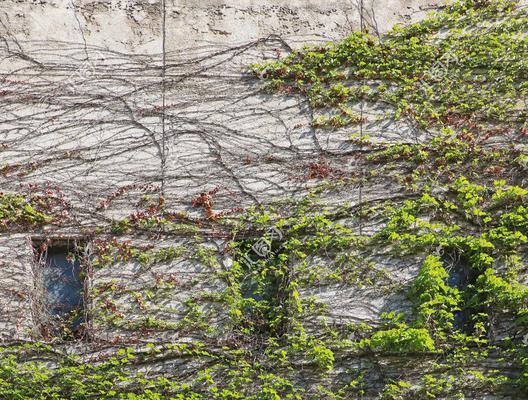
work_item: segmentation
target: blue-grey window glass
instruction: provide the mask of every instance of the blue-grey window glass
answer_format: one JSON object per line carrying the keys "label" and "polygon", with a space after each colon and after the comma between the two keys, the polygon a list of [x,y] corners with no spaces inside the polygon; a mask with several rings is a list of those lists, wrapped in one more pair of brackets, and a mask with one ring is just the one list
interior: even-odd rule
{"label": "blue-grey window glass", "polygon": [[[467,289],[467,287],[475,282],[476,276],[475,272],[468,265],[468,263],[458,257],[453,259],[449,257],[444,259],[444,264],[448,273],[447,285],[451,287],[456,288],[463,292]],[[456,312],[454,316],[454,327],[465,333],[472,334],[473,329],[472,313],[476,311],[462,305],[462,309]]]}
{"label": "blue-grey window glass", "polygon": [[67,247],[49,247],[46,253],[45,262],[42,273],[44,289],[45,290],[44,299],[45,306],[53,319],[59,319],[73,331],[78,330],[84,321],[83,312],[84,299],[83,296],[83,281],[81,277],[81,266],[78,258],[73,253],[74,249]]}

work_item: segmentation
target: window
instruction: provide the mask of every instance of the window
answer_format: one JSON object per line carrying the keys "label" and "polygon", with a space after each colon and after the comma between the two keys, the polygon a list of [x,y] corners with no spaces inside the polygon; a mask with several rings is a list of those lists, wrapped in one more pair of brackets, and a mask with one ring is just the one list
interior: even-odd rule
{"label": "window", "polygon": [[85,288],[86,284],[85,273],[83,266],[83,252],[82,247],[76,243],[60,243],[54,244],[42,243],[36,247],[37,262],[36,267],[36,286],[37,292],[35,310],[39,329],[45,340],[54,337],[59,337],[66,340],[85,337],[86,314],[85,309]]}
{"label": "window", "polygon": [[459,289],[462,294],[462,301],[461,310],[455,313],[454,327],[465,333],[469,334],[473,333],[474,327],[473,315],[478,311],[467,305],[467,290],[469,285],[473,285],[476,281],[477,273],[468,265],[470,265],[468,261],[463,259],[457,252],[453,252],[453,254],[448,255],[444,255],[444,264],[448,273],[448,277],[447,282],[448,286]]}

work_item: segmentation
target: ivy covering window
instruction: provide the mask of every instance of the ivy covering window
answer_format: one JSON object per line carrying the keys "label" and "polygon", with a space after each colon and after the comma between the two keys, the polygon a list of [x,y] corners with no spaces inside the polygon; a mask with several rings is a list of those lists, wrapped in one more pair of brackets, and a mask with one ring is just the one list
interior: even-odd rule
{"label": "ivy covering window", "polygon": [[467,304],[471,293],[468,288],[469,286],[473,287],[476,279],[476,274],[474,270],[469,267],[469,263],[467,260],[461,259],[459,254],[455,254],[454,256],[445,256],[443,262],[448,273],[447,282],[448,286],[457,290],[461,294],[462,298],[461,304],[459,304],[460,309],[454,313],[454,322],[453,324],[456,329],[468,334],[472,334],[474,329],[474,322],[473,318],[477,311],[477,310]]}

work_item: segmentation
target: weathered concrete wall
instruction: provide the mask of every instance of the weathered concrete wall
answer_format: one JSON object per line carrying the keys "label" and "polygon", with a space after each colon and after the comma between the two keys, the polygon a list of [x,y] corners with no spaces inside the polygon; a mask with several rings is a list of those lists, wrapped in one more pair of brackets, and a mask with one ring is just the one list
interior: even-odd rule
{"label": "weathered concrete wall", "polygon": [[0,340],[5,341],[16,339],[29,339],[35,335],[35,327],[33,322],[32,301],[34,294],[34,287],[33,258],[30,241],[26,235],[22,234],[0,235],[0,249],[2,256],[0,265],[2,285],[0,291]]}
{"label": "weathered concrete wall", "polygon": [[[160,76],[162,44],[161,2],[26,2],[4,1],[1,6],[2,58],[0,65],[4,94],[0,138],[5,147],[0,154],[2,165],[15,166],[1,177],[3,190],[17,190],[20,184],[51,182],[60,186],[74,206],[79,224],[88,226],[101,217],[123,217],[135,210],[131,202],[118,199],[107,209],[94,214],[101,200],[125,185],[149,183],[163,187],[169,206],[199,217],[203,213],[191,206],[191,200],[203,191],[219,188],[215,201],[215,210],[225,210],[288,196],[303,195],[312,184],[305,179],[307,165],[322,148],[345,170],[354,169],[354,161],[346,155],[353,146],[347,141],[351,130],[330,134],[310,128],[310,111],[299,99],[262,94],[245,72],[248,64],[284,54],[290,48],[313,42],[338,39],[361,26],[358,5],[353,2],[331,1],[267,2],[241,1],[227,5],[219,1],[198,2],[166,2],[166,77],[163,85]],[[374,1],[365,5],[363,16],[371,31],[385,32],[395,23],[422,16],[431,5],[431,1],[389,2]],[[367,110],[369,123],[364,126],[365,133],[377,133],[383,125],[383,138],[391,141],[413,134],[412,127],[382,119],[383,110]],[[356,302],[352,293],[342,292],[343,302],[333,302],[337,309],[352,320],[367,317]],[[333,194],[329,202],[358,202],[358,191]],[[375,198],[388,189],[382,183],[363,189],[363,199]],[[119,268],[113,279],[129,280],[127,269]],[[369,318],[375,318],[381,307],[367,304]],[[161,123],[162,92],[165,98],[165,132]],[[319,289],[322,298],[335,296],[335,289]],[[30,315],[25,311],[23,326],[31,327]],[[95,271],[95,285],[105,276]],[[30,170],[17,173],[17,167]],[[20,325],[17,317],[11,323]]]}
{"label": "weathered concrete wall", "polygon": [[[231,46],[240,43],[277,35],[293,40],[300,45],[310,40],[333,40],[341,38],[349,32],[360,28],[359,2],[352,0],[314,1],[284,1],[280,0],[266,1],[238,0],[227,3],[219,0],[195,1],[166,1],[166,21],[168,50],[181,50],[213,43]],[[161,1],[120,1],[21,1],[7,0],[2,3],[1,10],[3,15],[4,29],[21,40],[37,40],[84,43],[130,53],[158,53],[161,49]],[[363,3],[363,19],[372,32],[384,33],[395,24],[423,17],[426,11],[442,3],[434,0],[394,0],[388,1],[372,0]]]}
{"label": "weathered concrete wall", "polygon": [[[246,73],[248,64],[280,57],[295,47],[342,38],[363,24],[373,34],[386,32],[393,24],[419,18],[439,0],[366,1],[362,15],[356,1],[252,1],[166,1],[164,27],[160,1],[4,1],[0,4],[0,168],[0,191],[39,190],[55,192],[58,186],[66,199],[64,217],[70,227],[60,234],[85,236],[88,243],[111,238],[114,230],[98,231],[95,227],[145,212],[145,204],[161,190],[168,208],[196,220],[204,217],[205,210],[191,204],[203,192],[214,192],[214,212],[225,212],[282,199],[295,199],[305,195],[317,182],[306,177],[313,161],[331,160],[333,168],[351,176],[358,176],[353,150],[359,148],[349,138],[357,130],[349,128],[330,133],[313,129],[310,124],[313,115],[305,100],[297,97],[263,93],[259,84]],[[91,339],[105,343],[206,339],[230,335],[231,321],[226,304],[203,294],[222,295],[228,285],[220,275],[233,264],[225,245],[230,241],[205,222],[198,233],[204,237],[200,245],[214,247],[220,255],[208,264],[193,255],[196,250],[195,232],[167,232],[157,235],[119,236],[120,244],[130,240],[131,246],[183,246],[183,255],[147,268],[135,260],[121,260],[108,268],[94,268],[90,275]],[[354,278],[361,283],[375,279],[382,287],[355,287],[327,282],[299,288],[300,297],[328,305],[321,317],[305,323],[315,331],[328,324],[341,327],[362,322],[378,324],[381,313],[410,307],[404,295],[386,289],[407,286],[423,260],[411,259],[398,263],[380,253],[366,260],[368,273]],[[30,300],[35,286],[32,274],[31,239],[35,232],[2,237],[0,280],[0,326],[2,340],[39,338]],[[378,141],[418,141],[421,137],[412,124],[385,118],[383,107],[365,107],[363,132]],[[328,206],[400,196],[403,189],[380,178],[360,190],[358,185],[324,193]],[[181,324],[188,314],[207,314],[203,325],[184,328]],[[152,365],[152,370],[184,368],[180,359]],[[343,363],[343,375],[364,362],[352,358]],[[392,376],[397,377],[401,362],[393,359]],[[56,227],[50,225],[43,234],[56,238]],[[378,226],[362,226],[363,233],[374,233]],[[356,221],[345,221],[355,230],[360,229]],[[315,266],[324,264],[325,260],[311,260]],[[189,301],[200,303],[197,311]],[[166,35],[164,55],[162,30]],[[88,357],[93,348],[84,348]]]}
{"label": "weathered concrete wall", "polygon": [[[167,64],[165,89],[167,148],[159,153],[161,92],[160,66],[162,49],[159,4],[86,2],[72,8],[70,3],[40,3],[35,5],[3,2],[4,55],[1,69],[9,79],[5,84],[8,94],[16,95],[7,110],[25,118],[5,118],[2,123],[5,138],[9,140],[9,148],[1,154],[11,165],[28,157],[16,148],[34,150],[30,158],[46,164],[54,170],[42,171],[41,176],[52,176],[54,181],[74,187],[90,188],[91,193],[111,192],[115,186],[138,181],[158,181],[158,173],[170,177],[166,183],[179,194],[190,197],[208,187],[202,177],[208,176],[209,185],[228,180],[227,187],[245,199],[255,201],[255,194],[276,195],[285,190],[291,193],[303,185],[291,178],[290,160],[299,156],[307,160],[315,147],[346,153],[348,132],[330,136],[322,132],[315,132],[309,127],[310,115],[299,99],[262,95],[244,73],[248,64],[286,53],[289,47],[318,40],[338,39],[358,27],[359,13],[353,5],[329,3],[316,7],[315,3],[286,5],[243,3],[237,6],[224,7],[217,4],[167,3],[166,30],[166,60]],[[364,8],[378,20],[381,32],[400,19],[399,14],[414,15],[413,10],[427,7],[428,2],[408,5],[379,3]],[[63,166],[57,169],[48,162],[47,144],[57,152],[63,152]],[[384,121],[384,135],[402,136],[408,128]],[[131,28],[138,8],[146,13],[139,32]],[[68,152],[81,146],[84,152],[77,163],[67,162]],[[375,118],[384,110],[373,110],[366,129],[374,132],[379,128]],[[219,24],[228,35],[218,33],[214,24]],[[145,179],[138,179],[137,171],[142,171]],[[288,179],[287,188],[280,182]]]}

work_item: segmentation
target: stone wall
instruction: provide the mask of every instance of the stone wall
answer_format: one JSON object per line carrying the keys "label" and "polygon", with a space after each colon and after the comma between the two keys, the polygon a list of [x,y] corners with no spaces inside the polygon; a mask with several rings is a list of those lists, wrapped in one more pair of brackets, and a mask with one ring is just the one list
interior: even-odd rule
{"label": "stone wall", "polygon": [[[309,127],[310,112],[299,99],[262,93],[246,72],[248,64],[286,54],[289,49],[309,43],[339,39],[360,26],[360,8],[353,2],[267,2],[241,1],[227,5],[219,1],[199,2],[166,2],[165,7],[165,79],[161,79],[162,43],[161,3],[152,1],[42,1],[36,2],[4,1],[1,5],[2,59],[0,63],[2,78],[1,163],[6,168],[1,178],[3,191],[17,191],[21,185],[39,184],[60,186],[71,206],[71,217],[76,233],[93,235],[91,228],[99,218],[121,218],[135,211],[134,201],[149,190],[137,190],[125,199],[118,198],[108,209],[97,209],[103,199],[123,187],[146,184],[163,188],[167,202],[173,208],[197,217],[202,214],[190,202],[201,192],[218,188],[214,207],[217,212],[289,196],[302,196],[310,186],[303,177],[306,167],[321,148],[332,153],[344,168],[349,168],[347,131],[331,137]],[[375,1],[364,5],[364,24],[374,32],[383,33],[396,23],[419,17],[433,5],[430,1],[384,2]],[[16,317],[6,308],[6,331],[17,329],[22,338],[33,332],[30,315],[27,309]],[[385,135],[406,135],[407,128],[385,121]],[[339,194],[333,201],[357,202],[357,192]],[[166,107],[164,129],[159,111],[163,100]],[[6,289],[12,286],[10,272],[4,271]],[[112,277],[127,281],[131,277],[124,272]],[[27,252],[30,242],[26,239],[18,248]],[[365,131],[378,129],[378,123],[372,122]],[[371,188],[372,197],[386,189]],[[32,285],[20,290],[28,297]],[[25,269],[17,278],[27,282]],[[373,121],[380,110],[371,110]],[[351,308],[344,312],[352,316],[355,311]],[[100,282],[97,271],[93,282]]]}
{"label": "stone wall", "polygon": [[[95,364],[128,346],[139,352],[160,351],[149,361],[140,360],[129,369],[144,372],[149,379],[170,373],[179,382],[191,382],[193,370],[208,369],[210,353],[202,359],[201,346],[183,355],[180,345],[200,343],[224,361],[245,347],[264,353],[269,339],[265,331],[250,340],[243,331],[258,331],[263,318],[257,311],[253,320],[240,328],[242,311],[252,312],[250,301],[271,295],[254,290],[256,270],[285,309],[303,304],[298,322],[313,343],[327,333],[354,344],[365,338],[365,325],[375,329],[387,323],[387,313],[408,312],[413,308],[407,294],[426,255],[396,255],[383,246],[366,251],[350,236],[372,237],[384,227],[376,213],[389,201],[399,204],[412,197],[404,181],[389,179],[407,170],[367,170],[359,154],[369,154],[372,145],[419,144],[433,137],[409,118],[392,118],[386,104],[364,103],[351,107],[362,117],[360,124],[333,130],[315,129],[312,122],[318,115],[302,95],[269,91],[248,71],[250,64],[276,60],[303,46],[342,39],[360,28],[380,37],[395,24],[416,21],[444,3],[436,0],[389,1],[239,0],[227,4],[218,0],[70,1],[2,1],[0,8],[0,193],[21,193],[28,202],[52,217],[37,224],[31,210],[18,215],[26,221],[0,235],[0,338],[4,344],[45,341],[64,354],[74,354]],[[86,278],[86,331],[81,341],[45,335],[38,325],[38,268],[32,247],[37,239],[53,242],[75,239],[81,244]],[[361,398],[375,398],[403,375],[416,386],[422,372],[434,368],[436,352],[403,355],[363,353],[335,350],[336,368],[324,375],[312,356],[298,359],[288,373],[296,386],[318,394],[320,381],[353,383],[360,373],[366,376]],[[262,261],[272,259],[270,265],[280,264],[280,243],[261,240],[267,232],[247,229],[244,218],[270,205],[321,227],[320,238],[337,241],[346,236],[354,247],[325,249],[319,254],[289,259],[287,276],[268,277]],[[243,245],[258,243],[276,251],[244,263],[232,246],[235,240]],[[313,215],[332,209],[343,229],[327,226]],[[492,356],[474,367],[477,374],[495,368]],[[293,327],[281,322],[270,328],[286,336]],[[496,325],[509,334],[514,331],[507,320]],[[294,288],[288,286],[290,274],[302,278]],[[372,217],[368,223],[362,216],[369,211]],[[306,243],[318,235],[307,233]],[[324,203],[309,197],[315,192]],[[0,227],[12,223],[7,216]],[[370,136],[369,146],[360,141]],[[295,208],[305,200],[306,208]]]}

